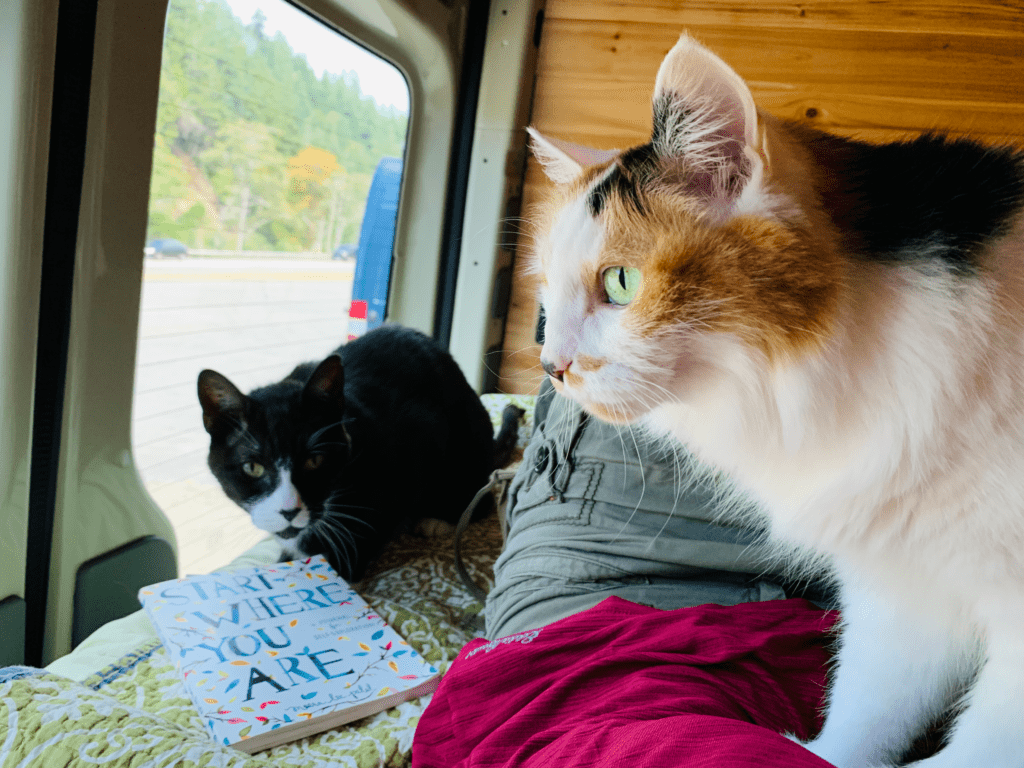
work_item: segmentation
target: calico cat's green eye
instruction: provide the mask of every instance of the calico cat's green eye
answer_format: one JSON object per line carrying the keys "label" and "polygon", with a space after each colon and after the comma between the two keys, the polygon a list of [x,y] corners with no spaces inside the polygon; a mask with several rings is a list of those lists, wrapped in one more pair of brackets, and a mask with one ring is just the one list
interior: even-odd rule
{"label": "calico cat's green eye", "polygon": [[641,272],[637,268],[621,266],[614,266],[605,270],[603,274],[604,289],[610,303],[618,305],[625,305],[632,301],[636,294],[641,282]]}
{"label": "calico cat's green eye", "polygon": [[263,465],[252,461],[243,463],[242,468],[247,475],[253,478],[259,478],[263,476],[265,470]]}

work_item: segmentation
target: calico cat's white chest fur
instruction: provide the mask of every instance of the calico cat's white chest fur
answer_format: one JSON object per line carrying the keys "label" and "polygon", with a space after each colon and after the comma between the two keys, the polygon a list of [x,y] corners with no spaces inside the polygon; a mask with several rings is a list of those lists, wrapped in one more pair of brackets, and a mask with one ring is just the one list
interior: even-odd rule
{"label": "calico cat's white chest fur", "polygon": [[830,136],[760,115],[744,82],[716,56],[685,36],[663,62],[655,87],[651,143],[608,156],[534,134],[534,151],[558,186],[538,230],[536,263],[547,320],[542,362],[557,388],[597,416],[679,442],[757,501],[773,534],[792,564],[833,567],[841,582],[844,628],[825,729],[809,747],[841,768],[892,766],[910,742],[977,675],[948,747],[920,765],[932,768],[1020,767],[1018,737],[1024,727],[1024,420],[1024,152],[929,136],[904,144],[874,146]]}

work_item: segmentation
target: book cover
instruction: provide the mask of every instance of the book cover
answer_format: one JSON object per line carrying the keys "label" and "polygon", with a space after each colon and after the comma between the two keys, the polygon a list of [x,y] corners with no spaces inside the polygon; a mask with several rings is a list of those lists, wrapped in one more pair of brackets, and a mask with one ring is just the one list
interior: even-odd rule
{"label": "book cover", "polygon": [[439,683],[439,673],[402,639],[320,556],[262,567],[176,579],[141,588],[139,597],[197,709],[216,740],[251,754],[344,724],[433,691]]}

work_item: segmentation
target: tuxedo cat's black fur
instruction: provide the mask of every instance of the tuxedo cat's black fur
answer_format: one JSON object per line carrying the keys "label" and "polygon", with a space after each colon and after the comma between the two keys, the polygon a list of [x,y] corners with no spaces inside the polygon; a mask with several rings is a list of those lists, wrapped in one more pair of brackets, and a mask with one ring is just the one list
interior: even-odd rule
{"label": "tuxedo cat's black fur", "polygon": [[243,394],[226,377],[208,369],[199,374],[198,391],[205,429],[212,436],[208,464],[227,495],[251,514],[255,525],[274,534],[289,556],[324,554],[337,572],[349,580],[357,579],[385,542],[425,516],[454,523],[495,466],[492,426],[488,414],[452,357],[421,332],[396,326],[383,326],[341,347],[322,362],[298,365],[284,380]]}

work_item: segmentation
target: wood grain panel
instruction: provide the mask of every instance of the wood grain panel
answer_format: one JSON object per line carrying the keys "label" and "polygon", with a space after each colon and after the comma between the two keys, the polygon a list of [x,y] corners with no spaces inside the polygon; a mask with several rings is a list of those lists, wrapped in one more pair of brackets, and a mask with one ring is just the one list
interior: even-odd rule
{"label": "wood grain panel", "polygon": [[[757,29],[740,27],[690,26],[689,31],[739,72],[755,88],[781,84],[801,83],[825,87],[841,82],[848,92],[879,95],[994,102],[1019,100],[1023,91],[1021,61],[1024,43],[1020,37],[887,32]],[[539,75],[570,79],[653,84],[660,62],[679,37],[680,30],[674,25],[579,21],[553,19],[545,23],[545,33],[551,33],[542,46]]]}
{"label": "wood grain panel", "polygon": [[849,30],[869,31],[886,30],[904,33],[929,32],[964,34],[987,34],[1024,35],[1024,2],[921,2],[917,0],[902,2],[871,2],[864,0],[790,2],[786,0],[762,0],[758,2],[738,2],[734,0],[640,0],[612,2],[608,0],[549,0],[546,9],[547,18],[669,24],[766,28]]}
{"label": "wood grain panel", "polygon": [[[882,126],[900,132],[939,131],[995,137],[1011,137],[1019,135],[1024,125],[1024,92],[1018,102],[992,102],[892,96],[846,92],[841,85],[829,89],[802,83],[794,83],[783,88],[753,88],[754,98],[760,107],[780,118],[805,121],[820,128],[856,136],[858,128],[868,133]],[[646,141],[650,133],[650,84],[645,90],[632,83],[570,80],[562,77],[538,78],[532,123],[541,131],[574,142],[602,148],[622,148]]]}

